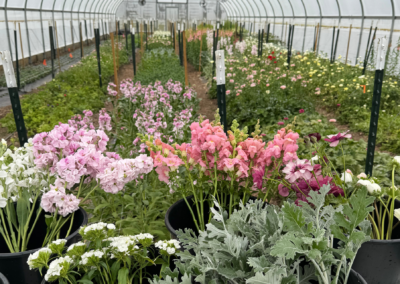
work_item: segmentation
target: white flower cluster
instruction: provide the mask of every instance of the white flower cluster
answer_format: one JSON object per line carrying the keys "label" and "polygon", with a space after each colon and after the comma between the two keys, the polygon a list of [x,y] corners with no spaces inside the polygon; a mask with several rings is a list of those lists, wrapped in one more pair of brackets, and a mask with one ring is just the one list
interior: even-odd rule
{"label": "white flower cluster", "polygon": [[381,188],[373,179],[367,180],[369,179],[361,179],[356,183],[365,186],[370,194],[376,193],[380,193],[381,192]]}
{"label": "white flower cluster", "polygon": [[51,281],[53,277],[61,277],[63,272],[67,273],[69,266],[73,261],[71,257],[67,256],[64,257],[61,257],[57,259],[56,259],[50,263],[49,268],[45,276],[45,280],[47,281]]}
{"label": "white flower cluster", "polygon": [[27,262],[28,265],[30,270],[38,268],[41,264],[46,263],[50,257],[50,256],[52,253],[51,249],[45,247],[41,249],[30,255],[29,256]]}
{"label": "white flower cluster", "polygon": [[34,157],[32,147],[32,139],[29,139],[25,146],[17,148],[13,151],[7,148],[7,144],[3,139],[0,146],[0,208],[4,208],[6,205],[9,198],[15,201],[17,200],[19,195],[18,188],[21,188],[30,192],[34,192],[47,187],[46,177],[47,173],[43,170],[39,170],[34,163]]}
{"label": "white flower cluster", "polygon": [[52,244],[61,245],[59,244],[64,244],[64,246],[67,241],[66,239],[58,239],[54,241],[53,240]]}
{"label": "white flower cluster", "polygon": [[94,250],[87,252],[82,255],[80,263],[82,265],[86,265],[95,266],[95,264],[97,264],[104,255],[104,252],[100,250]]}
{"label": "white flower cluster", "polygon": [[136,245],[138,240],[134,237],[136,236],[118,236],[120,237],[116,237],[110,238],[107,240],[112,242],[108,245],[111,250],[109,255],[111,259],[116,257],[119,256],[128,256],[132,254],[140,248]]}
{"label": "white flower cluster", "polygon": [[160,38],[162,39],[167,38],[172,34],[168,31],[155,31],[153,34],[153,38]]}
{"label": "white flower cluster", "polygon": [[78,242],[78,243],[73,244],[68,247],[67,252],[68,252],[72,250],[76,247],[82,246],[86,246],[86,244],[82,242]]}
{"label": "white flower cluster", "polygon": [[155,245],[156,248],[160,249],[160,252],[165,254],[172,255],[176,253],[176,251],[180,249],[181,247],[179,241],[175,240],[166,240],[162,241],[158,241]]}

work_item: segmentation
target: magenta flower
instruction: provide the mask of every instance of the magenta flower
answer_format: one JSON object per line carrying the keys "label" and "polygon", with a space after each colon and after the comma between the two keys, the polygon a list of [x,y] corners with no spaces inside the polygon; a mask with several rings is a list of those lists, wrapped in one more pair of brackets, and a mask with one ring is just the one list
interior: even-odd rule
{"label": "magenta flower", "polygon": [[299,111],[300,115],[302,113],[304,113],[304,109],[300,109]]}
{"label": "magenta flower", "polygon": [[279,122],[276,124],[280,125],[284,125],[284,122]]}
{"label": "magenta flower", "polygon": [[324,139],[324,140],[330,143],[330,147],[336,147],[339,143],[342,140],[346,138],[350,138],[352,137],[351,134],[346,134],[350,131],[347,131],[343,133],[339,133],[335,135],[330,135],[326,136],[329,137]]}
{"label": "magenta flower", "polygon": [[304,160],[297,159],[299,160],[289,162],[286,166],[286,167],[281,171],[286,174],[286,178],[290,183],[294,183],[295,181],[299,179],[303,179],[307,181],[311,179],[312,177],[313,166],[311,164],[307,159],[302,159]]}

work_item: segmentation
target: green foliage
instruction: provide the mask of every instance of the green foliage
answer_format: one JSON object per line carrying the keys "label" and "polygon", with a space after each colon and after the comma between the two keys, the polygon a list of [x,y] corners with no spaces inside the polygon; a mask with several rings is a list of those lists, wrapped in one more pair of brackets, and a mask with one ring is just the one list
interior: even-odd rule
{"label": "green foliage", "polygon": [[178,57],[171,48],[164,48],[166,47],[147,51],[144,55],[138,69],[137,76],[133,79],[136,81],[140,81],[142,85],[147,85],[160,80],[163,85],[170,79],[184,83],[185,77],[184,79],[185,74],[182,66],[180,66],[180,62]]}
{"label": "green foliage", "polygon": [[[152,284],[184,283],[177,280],[178,271],[183,275],[193,276],[198,283],[289,283],[293,284],[308,283],[312,280],[327,284],[346,283],[355,254],[363,242],[368,241],[371,232],[370,223],[366,220],[367,214],[373,210],[372,204],[374,197],[368,197],[366,189],[360,189],[350,197],[349,204],[341,205],[335,208],[330,205],[325,207],[325,199],[331,187],[324,185],[319,192],[311,191],[308,203],[302,202],[300,207],[286,202],[281,210],[276,206],[263,204],[260,200],[243,205],[228,218],[227,212],[221,213],[221,208],[215,201],[216,209],[211,209],[213,213],[213,220],[207,226],[207,230],[196,237],[192,230],[178,231],[178,237],[186,250],[178,254],[181,258],[175,262],[178,269],[173,272],[166,270],[162,274],[164,281],[155,276]],[[334,248],[333,241],[335,237],[341,240],[338,247]]]}
{"label": "green foliage", "polygon": [[[94,112],[104,107],[105,94],[107,86],[107,80],[114,74],[111,48],[110,43],[106,42],[101,47],[101,62],[102,68],[103,88],[99,88],[99,82],[97,60],[94,53],[82,59],[82,61],[75,66],[57,75],[54,80],[39,88],[37,93],[27,96],[21,99],[22,112],[24,116],[25,125],[28,132],[28,136],[32,136],[36,133],[49,131],[60,122],[65,123],[75,114],[82,113],[83,110],[89,109]],[[6,117],[0,120],[2,126],[7,128],[9,132],[15,132],[16,128],[13,114],[11,111]],[[119,53],[120,64],[128,62],[128,56],[123,48]]]}

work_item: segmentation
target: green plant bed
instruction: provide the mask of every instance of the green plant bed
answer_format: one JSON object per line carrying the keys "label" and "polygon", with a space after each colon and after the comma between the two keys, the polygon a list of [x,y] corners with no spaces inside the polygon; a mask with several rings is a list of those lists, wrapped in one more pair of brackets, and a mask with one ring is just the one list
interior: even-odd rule
{"label": "green plant bed", "polygon": [[[49,131],[60,122],[65,123],[70,119],[72,115],[79,113],[86,109],[96,111],[104,106],[105,96],[108,80],[113,74],[113,66],[111,46],[109,42],[104,42],[101,47],[101,60],[103,84],[102,88],[99,87],[99,80],[97,62],[95,53],[82,59],[83,60],[72,68],[58,74],[54,80],[39,88],[38,92],[34,94],[26,96],[21,100],[22,111],[24,116],[25,125],[30,136],[40,132]],[[13,113],[9,112],[0,122],[3,127],[7,127],[9,132],[15,132],[16,128]],[[119,53],[120,64],[128,63],[128,53],[122,48]]]}
{"label": "green plant bed", "polygon": [[163,85],[169,80],[178,81],[184,83],[185,77],[184,70],[180,63],[178,56],[174,53],[173,49],[167,47],[163,47],[152,50],[146,52],[143,57],[138,67],[137,76],[133,79],[137,82],[139,81],[142,85],[146,85],[160,80]]}

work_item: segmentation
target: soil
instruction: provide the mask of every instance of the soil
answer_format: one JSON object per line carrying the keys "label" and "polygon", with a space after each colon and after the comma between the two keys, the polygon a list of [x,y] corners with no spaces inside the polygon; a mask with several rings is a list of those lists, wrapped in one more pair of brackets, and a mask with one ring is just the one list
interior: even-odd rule
{"label": "soil", "polygon": [[197,92],[197,96],[200,100],[200,106],[199,113],[206,119],[214,120],[214,115],[217,109],[217,99],[210,99],[208,94],[208,90],[207,81],[204,77],[201,76],[201,72],[195,69],[195,67],[189,63],[187,64],[188,72],[188,79],[191,87]]}

